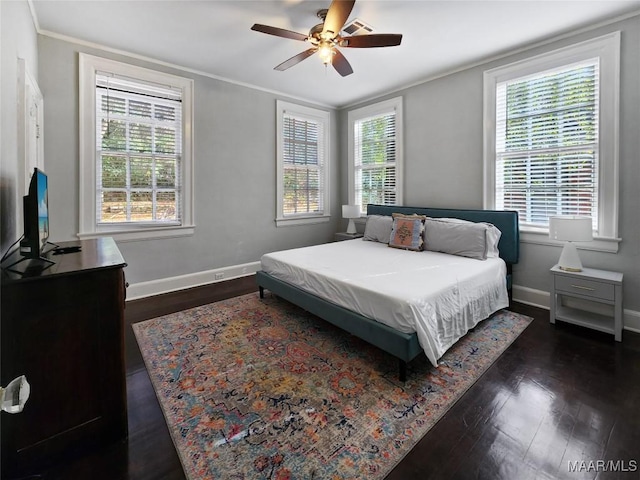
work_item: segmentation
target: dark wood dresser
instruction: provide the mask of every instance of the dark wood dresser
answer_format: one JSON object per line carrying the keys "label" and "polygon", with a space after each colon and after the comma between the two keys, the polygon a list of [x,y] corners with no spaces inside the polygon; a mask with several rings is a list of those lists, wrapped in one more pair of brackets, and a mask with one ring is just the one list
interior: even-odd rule
{"label": "dark wood dresser", "polygon": [[22,412],[17,414],[2,413],[0,421],[2,478],[21,477],[93,447],[127,437],[127,415],[124,346],[125,261],[112,238],[97,239],[60,243],[61,247],[80,245],[81,251],[59,255],[47,254],[55,264],[43,270],[20,275],[6,271],[2,272],[0,377],[3,387],[18,375],[25,375],[31,387],[30,396]]}

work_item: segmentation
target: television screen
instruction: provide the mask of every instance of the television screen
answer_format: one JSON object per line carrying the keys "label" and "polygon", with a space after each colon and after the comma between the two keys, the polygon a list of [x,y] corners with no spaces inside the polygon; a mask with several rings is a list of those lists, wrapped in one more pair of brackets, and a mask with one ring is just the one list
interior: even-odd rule
{"label": "television screen", "polygon": [[49,235],[48,194],[48,182],[47,175],[36,167],[31,178],[28,194],[23,199],[24,231],[24,237],[20,244],[20,252],[22,256],[29,258],[41,258],[43,251],[48,239]]}
{"label": "television screen", "polygon": [[46,244],[49,236],[48,198],[48,185],[47,176],[40,170],[36,169],[33,176],[37,175],[36,186],[37,209],[38,215],[38,237],[39,251],[41,252]]}

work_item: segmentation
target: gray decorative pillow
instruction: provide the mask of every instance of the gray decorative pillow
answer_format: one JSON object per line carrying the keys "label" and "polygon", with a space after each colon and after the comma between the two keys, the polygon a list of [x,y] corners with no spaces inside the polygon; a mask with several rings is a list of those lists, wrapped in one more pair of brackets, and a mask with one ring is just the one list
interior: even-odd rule
{"label": "gray decorative pillow", "polygon": [[363,240],[374,241],[387,244],[389,244],[393,221],[392,216],[373,215],[369,215],[366,222]]}
{"label": "gray decorative pillow", "polygon": [[455,222],[444,220],[430,218],[425,221],[425,250],[434,251],[484,260],[487,258],[487,225],[483,223],[464,222]]}
{"label": "gray decorative pillow", "polygon": [[499,257],[499,253],[498,245],[502,232],[493,224],[486,222],[473,222],[457,218],[439,217],[435,219],[439,221],[454,223],[477,224],[486,225],[486,249],[487,247],[486,256],[488,258],[495,258]]}

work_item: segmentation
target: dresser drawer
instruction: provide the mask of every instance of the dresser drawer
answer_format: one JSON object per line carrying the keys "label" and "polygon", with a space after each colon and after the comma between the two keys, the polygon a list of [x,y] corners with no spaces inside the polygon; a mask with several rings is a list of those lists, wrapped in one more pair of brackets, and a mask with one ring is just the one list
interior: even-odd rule
{"label": "dresser drawer", "polygon": [[614,301],[615,295],[614,285],[607,283],[573,277],[569,277],[558,275],[555,278],[555,284],[556,290],[604,300]]}

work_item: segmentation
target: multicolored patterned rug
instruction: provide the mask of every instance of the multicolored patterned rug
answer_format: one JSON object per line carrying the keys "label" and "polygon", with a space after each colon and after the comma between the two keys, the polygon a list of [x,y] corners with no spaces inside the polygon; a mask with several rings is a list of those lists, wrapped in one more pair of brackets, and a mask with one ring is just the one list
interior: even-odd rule
{"label": "multicolored patterned rug", "polygon": [[192,480],[217,479],[382,479],[406,455],[415,444],[500,355],[530,323],[530,318],[503,310],[481,323],[443,356],[436,370],[423,355],[409,364],[408,379],[404,384],[398,381],[397,359],[274,296],[261,300],[255,293],[199,307],[135,324],[133,328],[187,477]]}

